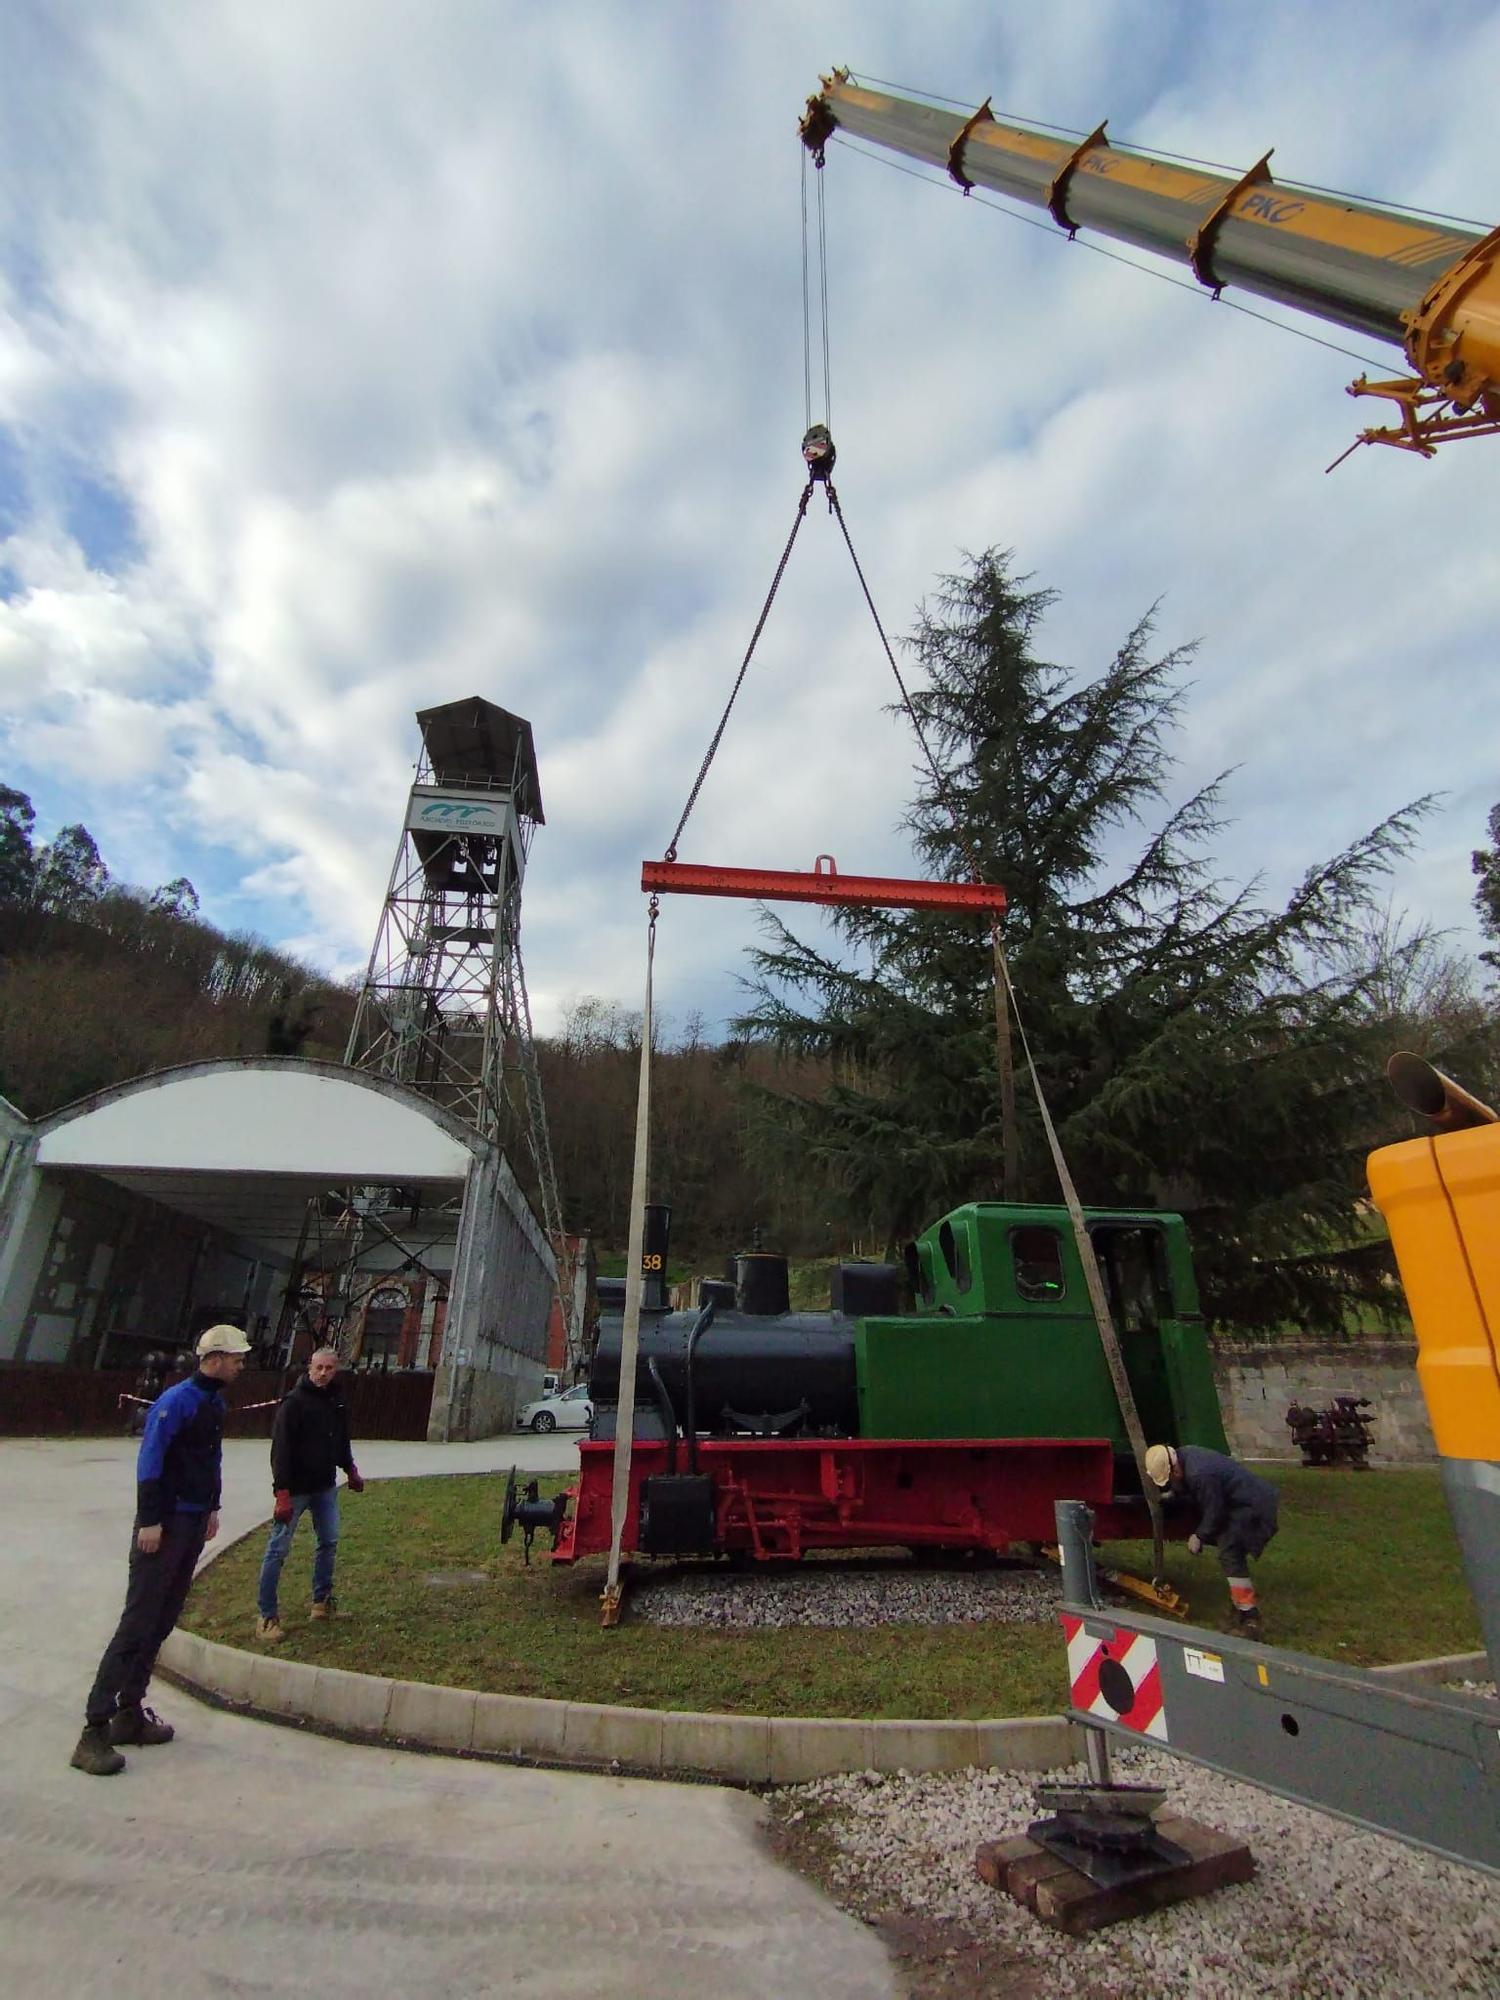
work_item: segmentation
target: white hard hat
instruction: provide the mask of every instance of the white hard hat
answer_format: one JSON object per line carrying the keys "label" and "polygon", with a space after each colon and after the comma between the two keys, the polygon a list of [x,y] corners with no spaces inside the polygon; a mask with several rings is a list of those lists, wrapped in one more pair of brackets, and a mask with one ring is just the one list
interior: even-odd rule
{"label": "white hard hat", "polygon": [[1174,1451],[1165,1445],[1154,1445],[1147,1449],[1145,1455],[1145,1468],[1147,1477],[1155,1486],[1164,1488],[1170,1484],[1173,1471]]}
{"label": "white hard hat", "polygon": [[219,1324],[209,1328],[201,1335],[196,1344],[196,1353],[200,1359],[215,1354],[243,1355],[250,1352],[251,1344],[241,1329],[228,1324]]}

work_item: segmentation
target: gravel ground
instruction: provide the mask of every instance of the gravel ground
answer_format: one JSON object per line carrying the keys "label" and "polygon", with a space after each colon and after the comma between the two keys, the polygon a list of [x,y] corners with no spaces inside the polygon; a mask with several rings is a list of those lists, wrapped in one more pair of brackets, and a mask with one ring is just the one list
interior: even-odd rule
{"label": "gravel ground", "polygon": [[1118,1778],[1166,1785],[1171,1809],[1249,1839],[1259,1867],[1255,1880],[1074,1941],[1052,1930],[975,1876],[973,1856],[979,1843],[1022,1832],[1033,1817],[1034,1774],[979,1772],[924,1777],[865,1774],[827,1779],[773,1794],[774,1824],[782,1851],[818,1876],[839,1902],[885,1928],[941,1923],[948,1945],[925,1955],[914,1994],[1028,1992],[1116,1999],[1181,1992],[1200,2000],[1245,2000],[1257,1995],[1293,1995],[1313,2000],[1355,2000],[1387,1995],[1408,2000],[1500,1993],[1500,1916],[1491,1879],[1158,1753],[1117,1747],[1113,1761]]}
{"label": "gravel ground", "polygon": [[805,1565],[793,1570],[734,1573],[721,1568],[687,1571],[634,1583],[630,1597],[631,1617],[670,1627],[871,1627],[895,1622],[928,1624],[1041,1623],[1055,1617],[1060,1599],[1060,1572],[1050,1567],[1040,1572],[1021,1567],[936,1570],[906,1565],[863,1567],[841,1562]]}

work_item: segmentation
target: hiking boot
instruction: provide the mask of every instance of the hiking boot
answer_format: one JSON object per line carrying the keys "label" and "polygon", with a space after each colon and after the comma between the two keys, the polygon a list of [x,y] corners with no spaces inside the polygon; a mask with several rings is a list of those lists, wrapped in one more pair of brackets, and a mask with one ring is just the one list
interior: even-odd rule
{"label": "hiking boot", "polygon": [[119,1708],[111,1718],[108,1727],[108,1737],[112,1745],[150,1746],[170,1742],[176,1734],[173,1726],[165,1722],[149,1707],[138,1704]]}
{"label": "hiking boot", "polygon": [[1242,1635],[1254,1639],[1262,1637],[1262,1623],[1259,1609],[1252,1608],[1238,1613],[1238,1629]]}
{"label": "hiking boot", "polygon": [[109,1724],[90,1724],[86,1723],[70,1760],[71,1766],[91,1775],[114,1775],[125,1768],[126,1760],[109,1742]]}
{"label": "hiking boot", "polygon": [[255,1637],[265,1644],[279,1644],[285,1637],[284,1629],[277,1616],[257,1618]]}
{"label": "hiking boot", "polygon": [[316,1600],[312,1603],[310,1615],[313,1620],[320,1621],[329,1620],[337,1617],[335,1598],[331,1595],[323,1600]]}

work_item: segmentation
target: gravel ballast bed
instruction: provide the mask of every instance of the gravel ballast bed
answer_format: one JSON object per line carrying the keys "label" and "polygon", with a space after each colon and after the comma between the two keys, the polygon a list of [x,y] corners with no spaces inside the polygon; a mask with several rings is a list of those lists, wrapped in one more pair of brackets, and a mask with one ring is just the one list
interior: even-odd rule
{"label": "gravel ballast bed", "polygon": [[638,1580],[629,1597],[632,1618],[665,1627],[770,1628],[798,1625],[831,1628],[871,1627],[896,1623],[935,1625],[986,1623],[1043,1624],[1056,1617],[1060,1598],[1060,1572],[1008,1567],[936,1570],[897,1565],[865,1568],[845,1562],[808,1564],[796,1570],[735,1573],[719,1568]]}
{"label": "gravel ballast bed", "polygon": [[1023,1831],[1034,1817],[1034,1775],[983,1771],[919,1777],[864,1774],[826,1779],[774,1794],[773,1817],[789,1851],[807,1856],[809,1838],[818,1846],[817,1872],[838,1900],[871,1921],[901,1917],[946,1921],[961,1938],[990,1947],[1003,1965],[1035,1968],[1046,1992],[1133,1997],[1189,1992],[1198,2000],[1246,2000],[1249,1995],[1410,1996],[1410,2000],[1500,1993],[1500,1920],[1492,1879],[1164,1755],[1126,1747],[1113,1753],[1118,1778],[1166,1786],[1170,1809],[1249,1840],[1258,1866],[1255,1880],[1074,1941],[1053,1931],[974,1874],[977,1845]]}

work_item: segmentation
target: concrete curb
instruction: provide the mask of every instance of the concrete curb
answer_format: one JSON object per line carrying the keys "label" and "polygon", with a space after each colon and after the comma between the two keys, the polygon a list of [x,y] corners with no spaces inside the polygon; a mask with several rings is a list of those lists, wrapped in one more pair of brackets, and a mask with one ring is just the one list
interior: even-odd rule
{"label": "concrete curb", "polygon": [[1371,1670],[1388,1678],[1397,1684],[1419,1690],[1427,1686],[1441,1686],[1449,1682],[1464,1680],[1488,1680],[1491,1676],[1488,1656],[1484,1651],[1446,1656],[1440,1656],[1377,1667]]}
{"label": "concrete curb", "polygon": [[389,1746],[666,1777],[690,1775],[739,1786],[792,1783],[855,1771],[932,1773],[973,1767],[1044,1771],[1081,1758],[1081,1732],[1064,1717],[949,1722],[743,1716],[640,1709],[494,1694],[382,1678],[247,1652],[177,1629],[162,1648],[158,1664],[188,1690],[266,1718]]}

